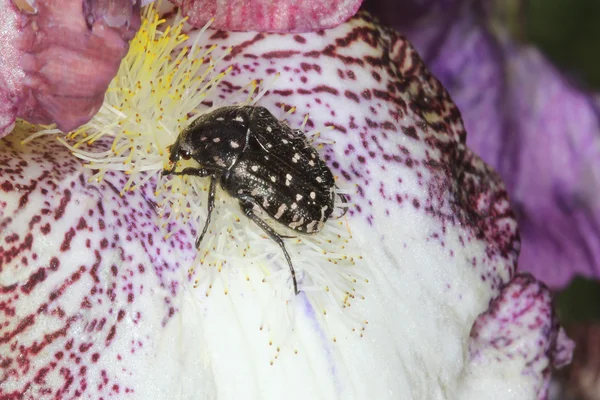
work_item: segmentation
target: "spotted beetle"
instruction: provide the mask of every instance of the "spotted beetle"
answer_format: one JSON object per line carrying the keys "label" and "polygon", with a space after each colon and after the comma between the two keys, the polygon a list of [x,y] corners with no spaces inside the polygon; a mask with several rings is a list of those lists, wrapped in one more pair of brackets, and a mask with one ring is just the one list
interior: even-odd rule
{"label": "spotted beetle", "polygon": [[[207,231],[214,206],[217,180],[227,193],[238,200],[244,214],[261,228],[282,250],[290,269],[295,294],[299,294],[294,268],[281,236],[260,217],[263,211],[279,223],[301,233],[313,234],[320,231],[334,210],[335,192],[334,178],[331,171],[300,130],[295,130],[275,118],[269,110],[263,107],[246,105],[222,107],[201,116],[180,133],[170,150],[171,170],[163,170],[162,175],[190,175],[200,177],[210,177],[207,217],[202,232],[198,237],[195,244],[198,249]],[[199,168],[188,167],[180,171],[175,171],[179,160],[192,158],[199,163]],[[340,198],[345,202],[345,198],[340,194]]]}

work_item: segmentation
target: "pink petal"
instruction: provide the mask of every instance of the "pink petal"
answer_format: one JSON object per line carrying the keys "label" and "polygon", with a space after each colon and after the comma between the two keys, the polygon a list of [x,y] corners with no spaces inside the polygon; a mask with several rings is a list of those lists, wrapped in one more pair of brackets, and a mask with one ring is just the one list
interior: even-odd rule
{"label": "pink petal", "polygon": [[116,73],[121,59],[128,51],[128,43],[139,26],[139,6],[129,0],[122,0],[116,3],[107,4],[103,1],[57,0],[50,5],[46,2],[36,2],[34,12],[25,9],[21,11],[9,0],[0,0],[0,11],[4,26],[0,34],[0,51],[3,55],[0,64],[0,137],[9,132],[15,119],[22,118],[33,123],[49,124],[55,122],[62,131],[69,131],[88,121],[101,106],[107,86]]}
{"label": "pink petal", "polygon": [[294,32],[306,32],[320,30],[337,26],[356,13],[363,0],[310,0],[306,1],[292,0],[275,1],[271,0],[170,0],[181,7],[185,15],[189,17],[189,22],[198,27],[205,25],[212,18],[216,18],[212,24],[212,28],[234,31]]}

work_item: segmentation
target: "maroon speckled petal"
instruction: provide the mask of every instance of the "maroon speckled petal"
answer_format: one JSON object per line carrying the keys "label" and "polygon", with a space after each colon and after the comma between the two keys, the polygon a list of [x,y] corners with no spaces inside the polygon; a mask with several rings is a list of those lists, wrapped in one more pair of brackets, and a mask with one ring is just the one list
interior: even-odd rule
{"label": "maroon speckled petal", "polygon": [[472,261],[476,267],[481,267],[481,279],[496,292],[515,272],[519,243],[515,222],[504,186],[498,175],[465,146],[466,135],[460,113],[439,81],[431,75],[410,43],[397,32],[379,27],[367,13],[360,13],[346,24],[334,41],[326,35],[317,34],[297,35],[285,38],[289,50],[272,51],[274,36],[258,33],[250,40],[243,40],[249,36],[235,33],[216,32],[208,42],[233,47],[231,54],[224,59],[235,71],[224,79],[220,97],[213,102],[237,101],[229,95],[242,85],[246,77],[242,72],[248,70],[259,76],[272,76],[279,71],[276,88],[263,97],[261,103],[272,109],[296,107],[296,113],[285,118],[300,124],[305,114],[309,114],[307,128],[321,130],[325,126],[333,127],[333,132],[321,134],[337,144],[324,149],[325,158],[340,181],[356,187],[357,192],[348,196],[357,207],[348,213],[386,235],[386,229],[402,230],[402,226],[394,227],[394,221],[401,221],[415,213],[435,221],[436,230],[428,240],[437,242],[442,248],[446,246],[446,232],[457,230],[462,236],[458,248],[468,247],[471,242],[483,243],[487,249],[484,256]]}
{"label": "maroon speckled petal", "polygon": [[0,33],[0,50],[3,56],[0,60],[0,135],[8,134],[16,117],[35,123],[49,124],[56,123],[60,129],[67,131],[75,128],[89,120],[101,106],[106,88],[118,69],[120,61],[128,49],[128,41],[139,27],[139,4],[126,0],[114,2],[70,0],[63,0],[52,2],[35,2],[35,12],[20,11],[10,0],[0,0],[0,13],[3,23]]}
{"label": "maroon speckled petal", "polygon": [[[597,199],[600,188],[600,107],[594,100],[594,95],[571,81],[534,47],[513,42],[506,34],[498,35],[498,27],[490,28],[490,14],[481,7],[491,2],[474,2],[475,7],[451,7],[452,0],[436,0],[423,19],[406,20],[403,15],[391,13],[380,17],[392,24],[412,41],[429,67],[446,87],[461,110],[469,136],[468,143],[484,160],[495,168],[505,181],[518,219],[522,238],[521,269],[530,272],[553,288],[565,287],[575,275],[600,277],[600,203]],[[387,2],[375,0],[375,4]]]}
{"label": "maroon speckled petal", "polygon": [[550,290],[529,274],[519,274],[504,288],[499,296],[491,302],[489,309],[478,318],[472,329],[469,348],[472,373],[481,368],[493,368],[489,364],[513,363],[521,367],[514,370],[524,376],[537,376],[538,386],[524,389],[523,394],[533,389],[532,395],[539,399],[547,399],[549,379],[553,367],[558,368],[570,363],[575,343],[567,338],[563,330],[558,323],[558,318],[553,309]]}
{"label": "maroon speckled petal", "polygon": [[180,6],[192,25],[201,27],[214,17],[215,21],[210,25],[214,28],[233,31],[293,32],[304,32],[315,31],[336,26],[340,24],[356,13],[361,4],[362,0],[282,0],[278,1],[264,0],[170,0]]}
{"label": "maroon speckled petal", "polygon": [[[393,282],[399,292],[411,289],[410,284],[399,283],[411,273],[397,277],[392,271],[393,267],[410,270],[408,259],[412,259],[427,246],[431,254],[441,249],[447,252],[443,270],[429,275],[436,268],[431,261],[414,274],[438,279],[450,269],[461,270],[465,258],[471,262],[474,274],[486,288],[487,298],[481,312],[498,295],[493,304],[504,304],[505,296],[513,296],[507,312],[518,312],[517,305],[524,302],[532,305],[528,318],[541,318],[533,341],[527,329],[516,329],[524,321],[515,319],[505,322],[514,339],[528,343],[532,354],[545,369],[543,373],[529,375],[531,385],[525,385],[528,392],[543,394],[549,378],[550,365],[560,366],[569,360],[572,348],[553,315],[549,290],[529,276],[514,277],[519,244],[515,221],[504,185],[496,173],[465,146],[465,134],[460,114],[439,82],[429,74],[413,48],[395,32],[371,28],[367,14],[358,14],[364,21],[351,20],[346,32],[332,44],[327,40],[312,36],[297,36],[290,51],[268,51],[270,37],[261,34],[242,42],[236,34],[218,33],[213,36],[233,46],[232,56],[226,59],[236,72],[225,80],[227,84],[217,104],[243,83],[241,71],[250,70],[259,75],[274,73],[268,62],[284,66],[276,85],[260,102],[271,107],[296,108],[296,114],[287,118],[298,123],[305,113],[309,112],[308,126],[321,130],[324,125],[333,125],[334,133],[323,134],[336,145],[324,148],[325,158],[343,183],[356,185],[358,194],[349,196],[357,208],[348,211],[362,247],[368,248],[377,265],[389,265],[381,279]],[[436,292],[450,303],[467,295],[457,290],[461,285],[454,280]],[[510,348],[505,348],[498,370],[511,371]],[[468,249],[476,243],[484,244],[485,252],[470,258]],[[411,244],[411,238],[424,234],[421,245]],[[542,295],[530,296],[533,287],[538,287]],[[498,375],[490,369],[479,368],[483,374]],[[374,46],[364,51],[355,51],[363,46]],[[507,387],[514,387],[516,381],[507,381]],[[473,362],[467,369],[478,366]],[[524,370],[518,365],[517,374]]]}

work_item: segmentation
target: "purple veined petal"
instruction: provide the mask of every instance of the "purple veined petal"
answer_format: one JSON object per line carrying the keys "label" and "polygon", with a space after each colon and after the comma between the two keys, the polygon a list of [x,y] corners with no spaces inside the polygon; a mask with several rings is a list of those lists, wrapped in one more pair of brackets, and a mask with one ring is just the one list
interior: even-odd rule
{"label": "purple veined petal", "polygon": [[2,198],[0,205],[0,356],[0,397],[33,399],[85,397],[140,396],[145,392],[138,385],[143,382],[146,391],[155,390],[159,398],[174,398],[157,383],[163,380],[181,381],[177,375],[178,367],[202,368],[181,358],[164,358],[156,368],[163,346],[176,345],[178,341],[170,328],[181,307],[175,300],[181,295],[181,267],[194,257],[189,229],[182,227],[166,242],[156,223],[156,206],[147,187],[121,197],[116,187],[123,185],[124,175],[108,175],[102,185],[86,183],[91,174],[66,148],[50,137],[43,137],[24,148],[18,142],[24,136],[16,132],[0,141],[0,175]]}
{"label": "purple veined petal", "polygon": [[185,15],[189,17],[190,24],[201,27],[214,18],[212,28],[234,31],[292,32],[303,32],[314,31],[334,27],[342,23],[356,13],[363,0],[305,0],[301,1],[291,0],[272,1],[268,0],[172,0],[173,3],[181,7]]}
{"label": "purple veined petal", "polygon": [[[369,277],[365,282],[346,281],[348,302],[338,301],[313,279],[316,270],[339,272],[337,265],[322,258],[308,259],[308,250],[292,252],[301,277],[302,294],[285,303],[272,286],[261,281],[264,269],[234,253],[226,259],[237,260],[214,273],[210,294],[190,283],[189,266],[196,256],[191,229],[181,222],[171,225],[174,236],[164,240],[152,181],[137,191],[118,196],[128,177],[118,172],[108,173],[101,185],[85,182],[90,175],[64,148],[44,136],[25,150],[13,135],[0,143],[3,170],[0,185],[2,191],[0,297],[8,322],[0,332],[1,365],[8,365],[2,389],[51,398],[59,391],[66,396],[126,396],[132,398],[209,398],[232,399],[309,398],[338,399],[455,397],[471,378],[463,374],[469,364],[468,345],[472,324],[514,277],[519,243],[504,187],[498,176],[464,145],[465,135],[459,113],[442,86],[427,72],[411,45],[396,33],[378,26],[363,12],[346,23],[326,32],[293,35],[237,33],[209,30],[197,41],[193,31],[189,40],[204,49],[216,43],[217,70],[232,70],[203,103],[208,107],[236,103],[249,96],[243,90],[253,78],[262,80],[260,89],[269,89],[256,101],[299,128],[308,112],[305,130],[313,133],[314,144],[337,176],[340,188],[349,193],[353,207],[345,217],[352,236],[348,251],[363,253],[346,277]],[[264,241],[256,227],[247,226],[233,234],[257,248]],[[288,272],[274,245],[264,264]],[[534,374],[510,383],[535,389],[544,383]],[[22,349],[35,348],[44,347],[20,364]],[[208,275],[211,265],[200,265],[194,273]],[[218,203],[225,219],[228,199]],[[493,387],[483,398],[499,398]],[[494,377],[499,370],[480,370]],[[545,297],[535,304],[545,310]],[[275,283],[286,289],[283,278]]]}
{"label": "purple veined petal", "polygon": [[33,8],[25,8],[27,2],[18,2],[19,8],[10,0],[1,0],[0,7],[3,23],[0,46],[3,57],[0,61],[0,130],[4,136],[9,132],[16,118],[22,118],[33,123],[49,124],[54,123],[64,131],[71,130],[88,121],[101,106],[106,88],[118,69],[120,60],[127,52],[129,41],[139,26],[139,4],[124,0],[118,2],[90,1],[64,0],[50,4],[46,2],[36,2]]}

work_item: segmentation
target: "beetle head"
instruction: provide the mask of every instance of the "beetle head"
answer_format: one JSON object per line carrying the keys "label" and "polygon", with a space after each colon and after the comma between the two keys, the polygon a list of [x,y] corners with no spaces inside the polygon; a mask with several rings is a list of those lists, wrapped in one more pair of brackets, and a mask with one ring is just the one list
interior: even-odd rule
{"label": "beetle head", "polygon": [[173,164],[175,164],[181,159],[187,160],[191,158],[192,154],[188,146],[186,146],[185,136],[185,132],[182,132],[178,137],[174,144],[170,146],[170,152],[169,161]]}
{"label": "beetle head", "polygon": [[229,106],[216,109],[209,113],[202,115],[181,132],[174,144],[170,148],[169,160],[173,165],[173,170],[163,172],[166,175],[174,172],[179,159],[195,159],[201,166],[217,170],[230,168],[236,161],[243,151],[246,143],[251,115],[255,107],[249,106]]}
{"label": "beetle head", "polygon": [[162,175],[168,175],[174,172],[180,159],[189,160],[192,156],[192,154],[189,147],[186,143],[185,137],[187,132],[183,131],[178,137],[174,144],[168,147],[169,155],[169,160],[172,165],[172,170],[163,170]]}

